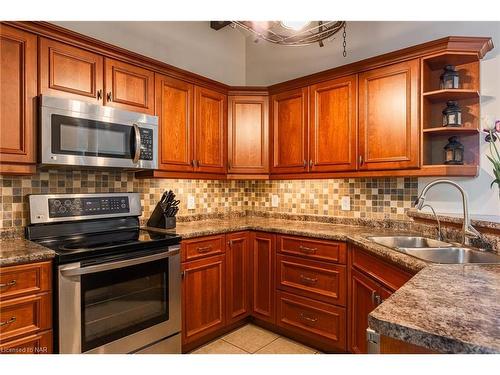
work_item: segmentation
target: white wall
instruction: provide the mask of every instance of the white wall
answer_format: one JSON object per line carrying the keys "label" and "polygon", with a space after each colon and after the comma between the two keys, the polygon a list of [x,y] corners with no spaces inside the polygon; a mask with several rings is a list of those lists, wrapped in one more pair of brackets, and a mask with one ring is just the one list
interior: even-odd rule
{"label": "white wall", "polygon": [[231,85],[245,85],[245,44],[243,34],[230,28],[225,28],[219,31],[211,30],[208,22],[174,21],[166,22],[143,21],[95,22],[70,21],[72,22],[53,22],[53,23],[72,30],[141,54],[221,82]]}

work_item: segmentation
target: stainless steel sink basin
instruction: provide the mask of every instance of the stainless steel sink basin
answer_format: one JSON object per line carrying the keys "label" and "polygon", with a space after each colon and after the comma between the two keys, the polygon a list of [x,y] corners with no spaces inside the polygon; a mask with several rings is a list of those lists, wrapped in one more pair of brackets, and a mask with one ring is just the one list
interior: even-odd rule
{"label": "stainless steel sink basin", "polygon": [[400,248],[396,250],[430,262],[450,264],[471,263],[500,263],[500,256],[491,253],[464,248],[456,247],[447,247],[445,248]]}
{"label": "stainless steel sink basin", "polygon": [[370,240],[381,245],[392,248],[437,248],[450,247],[454,245],[445,242],[436,240],[424,237],[412,236],[373,236],[367,238]]}
{"label": "stainless steel sink basin", "polygon": [[450,264],[471,263],[500,263],[500,256],[487,252],[480,251],[463,247],[457,247],[449,243],[424,237],[412,236],[373,236],[367,238],[376,243],[429,262]]}

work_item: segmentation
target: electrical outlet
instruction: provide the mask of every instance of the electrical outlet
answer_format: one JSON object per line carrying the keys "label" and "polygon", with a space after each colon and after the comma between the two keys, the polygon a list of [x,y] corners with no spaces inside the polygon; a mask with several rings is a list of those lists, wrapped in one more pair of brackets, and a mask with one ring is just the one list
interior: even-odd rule
{"label": "electrical outlet", "polygon": [[195,208],[195,197],[192,195],[188,195],[187,204],[187,209],[190,210],[194,210]]}
{"label": "electrical outlet", "polygon": [[278,207],[279,205],[279,196],[277,195],[272,195],[272,207]]}
{"label": "electrical outlet", "polygon": [[348,196],[343,196],[341,199],[341,210],[345,211],[349,211],[351,209],[350,206],[350,197]]}

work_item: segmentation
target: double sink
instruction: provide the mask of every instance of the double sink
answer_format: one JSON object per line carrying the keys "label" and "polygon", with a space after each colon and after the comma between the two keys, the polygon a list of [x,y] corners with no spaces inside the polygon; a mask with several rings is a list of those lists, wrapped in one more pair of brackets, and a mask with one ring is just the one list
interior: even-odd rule
{"label": "double sink", "polygon": [[474,263],[500,263],[500,256],[487,252],[472,249],[464,247],[458,247],[453,244],[424,237],[412,236],[372,236],[367,238],[376,243],[429,262],[449,264]]}

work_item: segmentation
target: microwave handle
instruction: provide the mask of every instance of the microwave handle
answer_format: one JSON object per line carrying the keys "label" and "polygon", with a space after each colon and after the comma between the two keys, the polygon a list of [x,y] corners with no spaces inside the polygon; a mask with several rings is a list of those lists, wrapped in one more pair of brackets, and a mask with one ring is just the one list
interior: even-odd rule
{"label": "microwave handle", "polygon": [[136,265],[144,263],[163,259],[179,254],[180,250],[178,246],[169,247],[169,251],[160,253],[137,258],[129,259],[113,262],[100,264],[86,267],[77,267],[60,270],[62,276],[70,277],[83,275],[86,274],[90,274],[104,271]]}
{"label": "microwave handle", "polygon": [[137,164],[140,158],[141,143],[141,139],[140,130],[138,125],[134,123],[133,126],[134,131],[135,135],[135,153],[133,158],[133,162]]}

